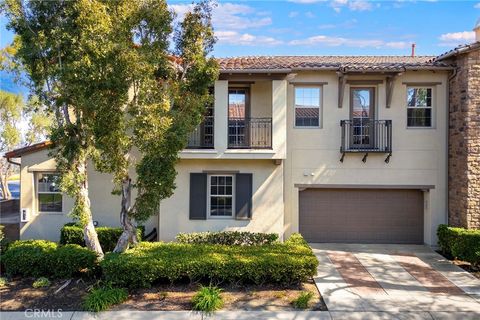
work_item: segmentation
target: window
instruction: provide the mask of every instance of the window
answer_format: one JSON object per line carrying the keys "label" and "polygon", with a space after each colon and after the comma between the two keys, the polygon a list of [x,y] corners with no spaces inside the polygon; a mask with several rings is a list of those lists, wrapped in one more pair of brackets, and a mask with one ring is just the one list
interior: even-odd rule
{"label": "window", "polygon": [[222,218],[229,217],[233,217],[234,199],[233,195],[234,193],[233,187],[234,183],[234,175],[208,175],[208,195],[207,202],[208,212],[210,217],[217,217]]}
{"label": "window", "polygon": [[432,127],[432,88],[416,88],[408,87],[407,90],[407,127]]}
{"label": "window", "polygon": [[317,87],[295,87],[295,127],[319,127],[320,125],[321,92],[321,88]]}
{"label": "window", "polygon": [[38,212],[62,212],[62,194],[59,188],[59,182],[60,178],[58,174],[47,174],[41,173],[37,175],[37,190],[38,208]]}

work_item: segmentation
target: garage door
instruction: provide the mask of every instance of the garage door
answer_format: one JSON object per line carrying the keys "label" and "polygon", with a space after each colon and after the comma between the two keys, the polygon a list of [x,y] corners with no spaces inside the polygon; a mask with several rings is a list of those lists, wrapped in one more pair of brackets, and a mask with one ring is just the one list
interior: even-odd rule
{"label": "garage door", "polygon": [[419,244],[423,243],[423,193],[419,190],[351,189],[307,189],[299,193],[299,230],[308,242],[340,242],[363,243],[400,243]]}

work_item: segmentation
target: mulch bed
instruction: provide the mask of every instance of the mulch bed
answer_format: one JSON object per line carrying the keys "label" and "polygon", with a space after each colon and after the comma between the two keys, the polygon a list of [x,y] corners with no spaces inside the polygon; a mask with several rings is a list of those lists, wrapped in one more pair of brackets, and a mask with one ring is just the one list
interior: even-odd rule
{"label": "mulch bed", "polygon": [[480,279],[480,267],[476,267],[471,264],[471,263],[461,260],[456,259],[451,256],[445,254],[441,251],[437,251],[437,253],[438,253],[449,260],[454,264],[458,266],[464,270],[470,273],[477,278]]}
{"label": "mulch bed", "polygon": [[[0,289],[0,311],[19,311],[27,309],[61,309],[65,311],[82,310],[82,301],[90,288],[97,283],[75,279],[65,288],[55,295],[54,292],[63,285],[65,281],[52,281],[52,285],[48,288],[33,289],[32,285],[35,279],[31,278],[25,279],[18,278],[9,281],[7,286]],[[222,294],[225,304],[223,310],[293,310],[292,301],[303,291],[309,291],[313,293],[310,310],[327,310],[325,303],[319,294],[312,279],[311,280],[300,285],[284,287],[270,285],[262,286],[219,286],[223,290]],[[191,299],[200,286],[196,284],[181,284],[175,285],[159,284],[147,289],[132,290],[129,295],[129,299],[124,303],[113,307],[112,310],[144,310],[148,311],[159,310],[167,311],[174,310],[191,310]]]}

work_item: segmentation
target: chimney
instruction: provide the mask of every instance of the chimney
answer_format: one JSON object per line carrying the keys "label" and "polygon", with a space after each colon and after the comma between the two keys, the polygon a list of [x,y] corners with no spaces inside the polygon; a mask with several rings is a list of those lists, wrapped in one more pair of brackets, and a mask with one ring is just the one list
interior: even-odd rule
{"label": "chimney", "polygon": [[480,17],[477,21],[473,30],[475,33],[475,42],[479,42],[480,40]]}
{"label": "chimney", "polygon": [[411,48],[411,57],[415,57],[415,50],[416,44],[414,43],[412,43]]}

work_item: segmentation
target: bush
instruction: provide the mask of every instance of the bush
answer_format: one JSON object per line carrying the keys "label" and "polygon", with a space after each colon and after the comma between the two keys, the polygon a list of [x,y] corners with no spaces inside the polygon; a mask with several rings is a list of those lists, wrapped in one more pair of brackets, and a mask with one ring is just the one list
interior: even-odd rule
{"label": "bush", "polygon": [[188,233],[181,233],[176,236],[176,240],[181,243],[198,244],[207,244],[230,245],[261,245],[272,244],[278,240],[278,234],[272,233],[256,233],[250,232],[228,231],[224,231],[220,232],[210,232]]}
{"label": "bush", "polygon": [[480,230],[472,230],[453,227],[449,227],[445,225],[440,225],[437,230],[438,242],[444,254],[450,255],[455,258],[469,262],[474,265],[480,265]]}
{"label": "bush", "polygon": [[43,277],[41,277],[34,281],[32,286],[35,288],[39,288],[48,287],[52,284],[51,283],[48,279],[49,278]]}
{"label": "bush", "polygon": [[308,291],[303,291],[305,292],[301,292],[300,294],[292,303],[295,309],[307,309],[309,306],[310,301],[313,297],[313,293]]}
{"label": "bush", "polygon": [[[106,227],[97,227],[96,229],[99,241],[104,252],[108,252],[113,251],[121,234],[122,234],[123,230],[122,228]],[[85,247],[85,244],[83,234],[83,229],[81,226],[71,223],[70,223],[63,226],[61,230],[60,239],[60,244],[76,244]],[[145,229],[144,226],[138,226],[137,229],[137,237],[140,242],[144,237],[144,233]]]}
{"label": "bush", "polygon": [[0,277],[0,288],[2,288],[6,286],[7,286],[8,282],[6,278],[4,277]]}
{"label": "bush", "polygon": [[10,275],[16,275],[38,277],[50,274],[52,266],[51,262],[53,254],[57,247],[56,243],[44,240],[26,240],[22,241],[16,241],[10,244],[9,248],[1,257],[6,273]]}
{"label": "bush", "polygon": [[194,310],[203,312],[207,314],[210,314],[222,308],[224,304],[223,300],[221,296],[221,289],[216,287],[211,286],[205,287],[207,286],[202,286],[192,299],[192,309]]}
{"label": "bush", "polygon": [[[109,253],[101,263],[102,270],[106,280],[119,287],[149,287],[153,282],[166,280],[172,282],[187,279],[191,281],[208,280],[216,282],[238,282],[259,284],[264,283],[274,283],[289,284],[302,282],[315,275],[318,262],[308,245],[300,244],[292,240],[285,243],[277,243],[266,246],[231,246],[202,244],[156,243],[144,242],[122,254]],[[298,235],[294,238],[299,240]]]}
{"label": "bush", "polygon": [[58,246],[53,242],[42,240],[24,240],[22,241],[16,241],[12,243],[7,251],[1,258],[7,274],[14,275],[37,277],[46,275],[56,278],[68,278],[78,274],[85,269],[94,269],[97,257],[94,251],[75,245]]}
{"label": "bush", "polygon": [[95,312],[104,311],[108,309],[113,305],[118,304],[124,302],[128,297],[128,293],[126,289],[120,288],[111,288],[107,287],[105,288],[101,288],[93,289],[85,298],[83,302],[83,308],[87,311]]}
{"label": "bush", "polygon": [[6,251],[8,247],[11,242],[9,239],[5,238],[4,229],[4,225],[0,225],[0,255],[4,253]]}

